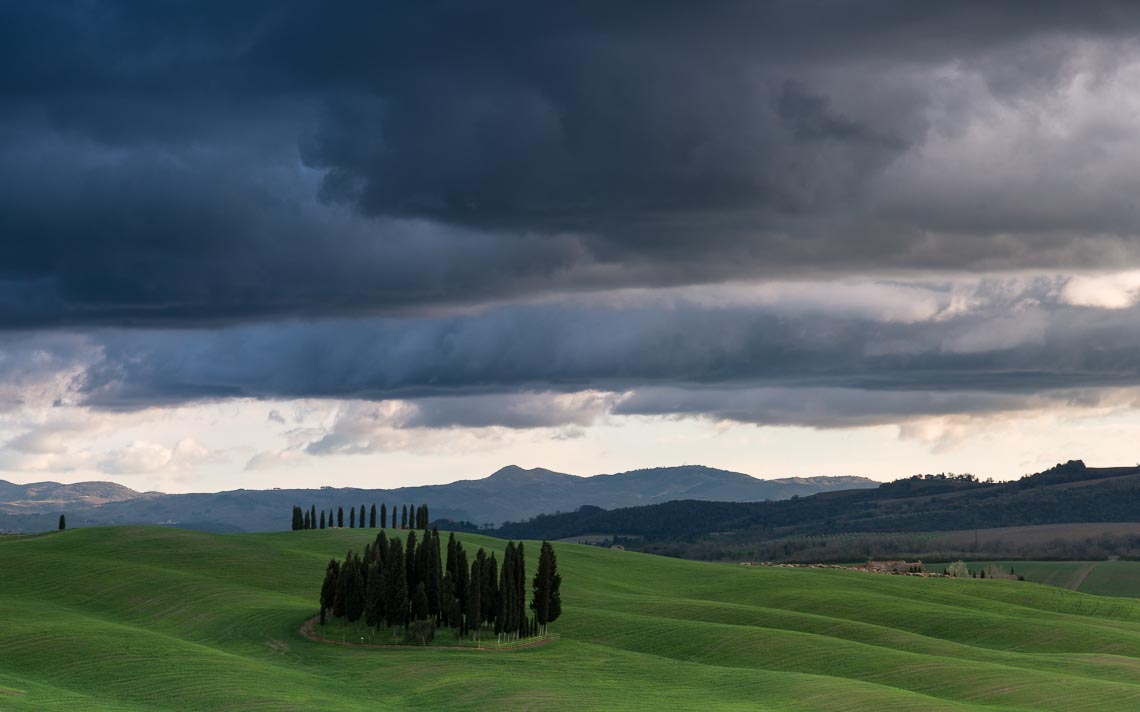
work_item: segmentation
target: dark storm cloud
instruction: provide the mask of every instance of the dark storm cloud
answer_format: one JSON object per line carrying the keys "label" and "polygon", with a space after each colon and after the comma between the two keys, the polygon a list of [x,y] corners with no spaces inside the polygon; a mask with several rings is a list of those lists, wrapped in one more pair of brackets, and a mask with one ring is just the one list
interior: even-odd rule
{"label": "dark storm cloud", "polygon": [[[1140,385],[1140,368],[1133,357],[1140,347],[1140,309],[1102,310],[1058,305],[987,309],[917,321],[888,321],[784,308],[714,308],[682,303],[665,308],[552,306],[509,307],[467,316],[429,319],[347,321],[233,328],[217,331],[101,332],[91,336],[102,356],[86,370],[79,394],[87,403],[105,408],[125,408],[229,397],[278,398],[427,399],[410,423],[421,425],[490,421],[517,427],[542,409],[529,401],[461,404],[461,397],[529,392],[572,393],[588,390],[635,394],[617,408],[624,413],[743,413],[751,408],[757,421],[775,417],[778,403],[797,392],[841,395],[848,409],[860,399],[840,392],[886,393],[866,415],[925,413],[941,408],[967,412],[990,410],[1043,392]],[[758,396],[731,392],[759,388]]]}
{"label": "dark storm cloud", "polygon": [[[733,276],[815,271],[858,273],[896,268],[986,269],[1138,263],[1135,162],[1140,148],[1126,105],[1101,115],[1076,110],[1128,92],[1119,69],[1140,58],[1127,39],[1140,17],[1130,4],[1098,3],[657,3],[57,3],[5,3],[0,16],[0,325],[201,325],[275,318],[356,316],[438,306],[452,307],[555,290],[707,282]],[[1018,122],[1044,114],[1060,124],[1055,132],[1034,133]]]}

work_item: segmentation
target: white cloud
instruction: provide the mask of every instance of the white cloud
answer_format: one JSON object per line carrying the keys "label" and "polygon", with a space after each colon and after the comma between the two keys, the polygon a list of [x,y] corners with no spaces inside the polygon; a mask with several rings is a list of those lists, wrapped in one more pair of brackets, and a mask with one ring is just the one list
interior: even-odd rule
{"label": "white cloud", "polygon": [[1077,275],[1068,279],[1061,293],[1062,302],[1070,305],[1106,309],[1124,309],[1134,306],[1140,296],[1140,271],[1128,271],[1116,273],[1089,275]]}

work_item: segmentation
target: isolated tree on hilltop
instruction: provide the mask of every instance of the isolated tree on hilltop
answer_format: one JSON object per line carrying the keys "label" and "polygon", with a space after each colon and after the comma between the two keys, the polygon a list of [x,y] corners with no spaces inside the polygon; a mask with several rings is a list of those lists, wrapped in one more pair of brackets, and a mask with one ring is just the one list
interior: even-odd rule
{"label": "isolated tree on hilltop", "polygon": [[66,529],[66,518],[64,514],[61,514],[59,518],[58,527],[59,530],[62,531]]}
{"label": "isolated tree on hilltop", "polygon": [[559,617],[561,612],[560,586],[561,576],[557,570],[557,562],[554,550],[550,543],[544,540],[541,546],[538,565],[533,581],[533,599],[530,607],[535,613],[535,619],[540,631],[544,636],[548,631],[548,625]]}

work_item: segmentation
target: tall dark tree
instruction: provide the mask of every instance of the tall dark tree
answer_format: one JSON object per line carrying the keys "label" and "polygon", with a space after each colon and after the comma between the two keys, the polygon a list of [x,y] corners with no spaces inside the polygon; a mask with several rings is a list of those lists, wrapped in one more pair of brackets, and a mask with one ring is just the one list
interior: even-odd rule
{"label": "tall dark tree", "polygon": [[62,531],[66,529],[66,518],[64,514],[60,514],[58,525],[58,530]]}
{"label": "tall dark tree", "polygon": [[499,587],[498,576],[498,565],[494,552],[486,559],[483,579],[485,586],[482,596],[483,600],[483,620],[488,623],[494,623],[496,619]]}
{"label": "tall dark tree", "polygon": [[469,577],[467,593],[466,628],[472,633],[474,639],[478,640],[481,629],[482,615],[482,601],[481,596],[482,590],[483,558],[485,554],[481,548],[472,563]]}
{"label": "tall dark tree", "polygon": [[297,505],[293,505],[292,510],[292,518],[291,529],[294,531],[300,530],[302,522],[301,520],[299,507]]}
{"label": "tall dark tree", "polygon": [[408,514],[407,507],[405,504],[402,509],[401,516],[401,522],[400,529],[407,529],[408,523]]}
{"label": "tall dark tree", "polygon": [[380,510],[380,526],[382,529],[387,528],[387,509],[386,504],[382,503]]}
{"label": "tall dark tree", "polygon": [[343,507],[338,507],[337,516],[337,528],[343,528],[344,524],[344,516]]}
{"label": "tall dark tree", "polygon": [[375,554],[375,559],[382,569],[386,566],[387,557],[389,549],[389,543],[385,533],[382,529],[376,537],[374,550]]}
{"label": "tall dark tree", "polygon": [[425,584],[430,614],[435,617],[439,617],[441,605],[440,605],[442,585],[442,577],[440,555],[440,541],[438,528],[431,530],[429,535],[425,537],[425,541],[427,553],[424,569]]}
{"label": "tall dark tree", "polygon": [[355,521],[356,511],[354,507],[349,507],[349,528],[355,528]]}
{"label": "tall dark tree", "polygon": [[360,619],[364,610],[365,585],[361,560],[358,556],[352,556],[344,563],[350,572],[346,582],[345,603],[345,617],[348,622],[354,623]]}
{"label": "tall dark tree", "polygon": [[308,530],[312,528],[309,512],[306,510],[303,514],[303,529]]}
{"label": "tall dark tree", "polygon": [[358,520],[360,528],[365,528],[366,514],[365,506],[362,504],[360,507]]}
{"label": "tall dark tree", "polygon": [[389,626],[406,624],[409,605],[408,591],[404,568],[405,563],[404,550],[401,540],[394,537],[390,542],[385,571],[385,618]]}
{"label": "tall dark tree", "polygon": [[425,587],[422,581],[416,585],[415,592],[411,600],[411,614],[413,620],[423,620],[428,618],[428,605]]}
{"label": "tall dark tree", "polygon": [[417,539],[416,532],[413,530],[407,534],[406,540],[405,561],[405,575],[409,591],[414,591],[416,586],[421,580],[418,569],[417,563]]}
{"label": "tall dark tree", "polygon": [[377,524],[377,509],[375,503],[373,503],[370,510],[369,517],[369,528],[376,528]]}
{"label": "tall dark tree", "polygon": [[326,528],[326,516],[324,510],[322,510],[320,515],[319,528],[322,530]]}
{"label": "tall dark tree", "polygon": [[561,576],[557,569],[557,559],[552,545],[544,540],[541,546],[538,565],[532,585],[533,591],[533,599],[530,607],[534,612],[536,622],[542,635],[547,635],[549,624],[554,621],[560,616],[561,610],[560,588]]}
{"label": "tall dark tree", "polygon": [[[469,608],[470,586],[470,572],[468,566],[468,559],[465,551],[461,543],[457,542],[456,557],[456,570],[457,574],[455,587],[456,591],[456,597],[459,601],[461,611],[465,614]],[[469,631],[466,622],[461,627],[461,634],[465,634]]]}
{"label": "tall dark tree", "polygon": [[516,624],[521,636],[525,630],[525,626],[527,618],[526,608],[527,592],[525,569],[525,553],[523,544],[521,540],[516,546],[515,555],[515,570],[513,577],[516,589],[513,595],[513,602],[516,607],[515,618]]}
{"label": "tall dark tree", "polygon": [[383,572],[374,560],[368,567],[368,574],[365,587],[364,614],[366,624],[372,628],[374,632],[384,619],[385,587]]}
{"label": "tall dark tree", "polygon": [[335,559],[331,559],[326,568],[326,573],[324,581],[322,585],[320,596],[321,609],[320,620],[321,625],[325,625],[326,611],[333,608],[334,601],[340,570],[340,563]]}
{"label": "tall dark tree", "polygon": [[508,641],[517,627],[517,621],[515,617],[516,608],[514,604],[514,596],[515,588],[513,576],[514,570],[515,547],[513,541],[508,541],[503,560],[500,577],[498,603],[496,615],[496,632],[507,636]]}
{"label": "tall dark tree", "polygon": [[348,586],[347,582],[349,563],[352,557],[351,550],[346,557],[345,561],[340,567],[337,573],[336,585],[334,589],[332,610],[334,618],[341,618],[345,616],[346,604],[346,597]]}
{"label": "tall dark tree", "polygon": [[312,504],[310,510],[310,529],[317,529],[317,517],[316,513],[315,504]]}

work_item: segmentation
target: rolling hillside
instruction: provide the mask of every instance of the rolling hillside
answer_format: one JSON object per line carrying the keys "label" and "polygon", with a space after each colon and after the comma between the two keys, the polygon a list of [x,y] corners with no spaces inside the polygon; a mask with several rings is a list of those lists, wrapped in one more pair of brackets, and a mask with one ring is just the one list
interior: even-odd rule
{"label": "rolling hillside", "polygon": [[[71,527],[132,524],[161,524],[213,532],[274,531],[289,527],[288,514],[294,504],[322,509],[385,503],[390,506],[429,503],[433,517],[480,523],[522,519],[546,512],[568,511],[586,505],[611,508],[644,505],[679,499],[746,502],[781,499],[841,489],[875,486],[875,482],[859,477],[823,477],[764,480],[743,474],[699,466],[658,468],[584,478],[539,468],[528,470],[511,465],[483,478],[438,485],[385,489],[327,488],[316,489],[236,490],[213,493],[178,494],[140,493],[109,483],[14,485],[0,480],[0,531],[34,532],[54,529],[60,512],[66,512]],[[103,493],[118,487],[104,502],[87,503],[80,497],[91,491]],[[44,494],[37,503],[35,493]]]}
{"label": "rolling hillside", "polygon": [[[1140,511],[1140,468],[1088,468],[1080,461],[1072,461],[1012,482],[982,482],[972,478],[940,475],[908,478],[865,489],[839,491],[781,501],[747,503],[688,500],[611,510],[589,507],[573,512],[542,516],[500,527],[496,533],[503,537],[560,539],[599,533],[637,537],[646,542],[680,540],[691,542],[701,537],[739,547],[783,538],[866,532],[937,532],[1078,523],[1133,522]],[[668,552],[685,555],[683,548]]]}
{"label": "rolling hillside", "polygon": [[[548,709],[955,710],[1135,710],[1140,704],[1140,600],[1098,597],[1030,583],[891,577],[840,570],[774,569],[707,564],[565,544],[558,546],[565,604],[556,642],[541,647],[507,652],[351,648],[313,642],[298,635],[298,626],[313,613],[325,562],[372,539],[372,530],[348,530],[219,535],[163,528],[128,527],[80,530],[0,540],[0,708],[8,710]],[[503,541],[464,533],[465,546],[502,549]]]}

